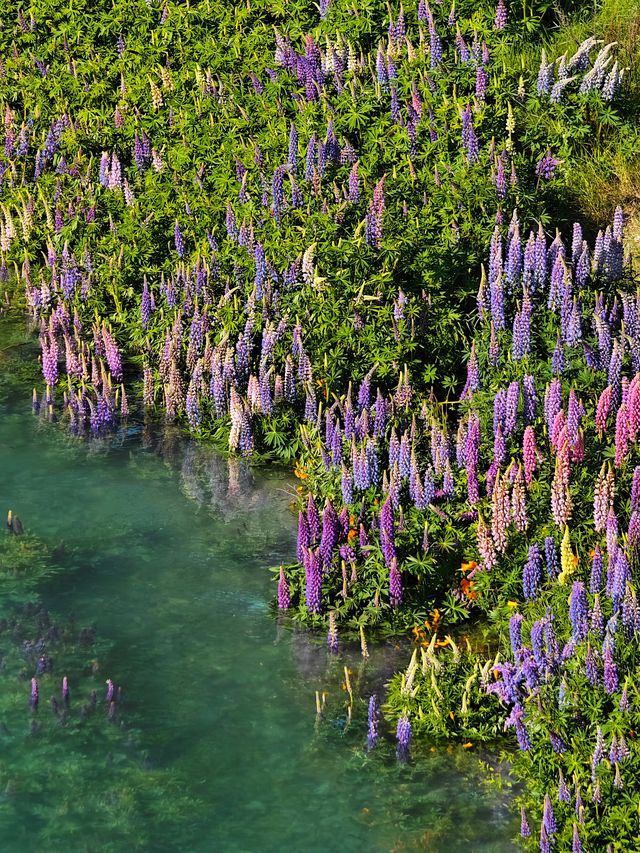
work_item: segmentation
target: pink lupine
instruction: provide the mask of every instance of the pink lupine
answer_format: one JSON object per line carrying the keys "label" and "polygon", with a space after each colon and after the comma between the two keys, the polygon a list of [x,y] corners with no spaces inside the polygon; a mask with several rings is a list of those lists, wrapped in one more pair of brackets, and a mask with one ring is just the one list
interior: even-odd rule
{"label": "pink lupine", "polygon": [[628,426],[629,440],[634,444],[640,429],[640,373],[636,375],[630,384],[627,398]]}
{"label": "pink lupine", "polygon": [[598,434],[601,438],[606,430],[607,422],[612,396],[612,388],[609,384],[600,395],[596,408],[595,423]]}
{"label": "pink lupine", "polygon": [[537,465],[537,452],[534,428],[529,424],[525,429],[523,439],[523,451],[524,475],[527,486],[531,485]]}
{"label": "pink lupine", "polygon": [[615,466],[619,467],[627,456],[629,448],[629,436],[628,423],[627,406],[623,403],[619,408],[616,417],[615,444]]}
{"label": "pink lupine", "polygon": [[564,432],[566,437],[567,420],[563,409],[560,409],[554,417],[551,435],[551,445],[557,454],[561,448],[563,443],[561,440],[562,433]]}

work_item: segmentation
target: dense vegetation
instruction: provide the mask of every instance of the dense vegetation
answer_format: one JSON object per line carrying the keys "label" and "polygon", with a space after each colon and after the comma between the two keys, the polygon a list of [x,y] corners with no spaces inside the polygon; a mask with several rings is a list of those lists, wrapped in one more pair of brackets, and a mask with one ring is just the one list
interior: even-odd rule
{"label": "dense vegetation", "polygon": [[[45,391],[33,407],[63,416],[74,432],[101,434],[144,407],[242,455],[293,463],[300,482],[297,563],[277,570],[278,607],[312,626],[328,623],[330,648],[337,648],[339,630],[393,632],[413,627],[423,653],[395,683],[386,710],[398,726],[399,756],[405,756],[413,730],[437,737],[491,739],[513,727],[521,752],[513,767],[524,780],[526,815],[541,817],[540,849],[634,849],[638,817],[634,796],[638,607],[635,593],[640,479],[636,444],[640,428],[640,307],[623,241],[625,217],[634,237],[638,139],[637,15],[632,4],[606,3],[595,17],[565,4],[412,3],[391,10],[379,2],[192,4],[125,2],[61,5],[38,0],[0,27],[0,106],[5,121],[0,163],[0,275],[19,282],[38,327]],[[491,624],[491,659],[442,639],[442,627],[475,615]],[[370,741],[375,742],[377,708],[372,702]]]}

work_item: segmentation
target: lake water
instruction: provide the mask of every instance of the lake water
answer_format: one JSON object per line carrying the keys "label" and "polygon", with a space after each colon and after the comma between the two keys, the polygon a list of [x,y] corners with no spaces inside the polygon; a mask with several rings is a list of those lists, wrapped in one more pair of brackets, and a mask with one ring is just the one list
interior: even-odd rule
{"label": "lake water", "polygon": [[[62,428],[30,413],[29,362],[35,355],[31,345],[12,346],[21,336],[5,319],[0,328],[0,512],[15,511],[28,532],[20,542],[45,552],[56,571],[45,571],[29,592],[65,627],[66,644],[50,649],[52,671],[41,674],[38,713],[29,709],[30,680],[35,665],[19,646],[35,617],[39,634],[44,620],[25,607],[18,580],[6,580],[2,610],[10,619],[0,637],[0,844],[5,853],[42,850],[329,851],[425,851],[502,853],[511,849],[516,826],[503,794],[487,786],[477,755],[459,750],[415,751],[409,764],[397,764],[391,735],[372,754],[366,754],[366,700],[408,656],[405,648],[373,647],[366,663],[355,649],[330,657],[324,640],[276,621],[269,603],[273,590],[268,567],[292,558],[295,534],[290,479],[276,471],[256,471],[179,435],[178,430],[134,423],[109,441],[89,442],[68,436]],[[69,675],[71,701],[68,712],[49,707],[64,674]],[[103,699],[107,677],[123,688],[112,720]],[[342,670],[349,667],[356,697],[349,722]],[[316,719],[316,690],[327,692],[325,712]],[[75,641],[88,626],[96,626],[96,643]],[[93,686],[99,697],[94,711],[88,698]]]}

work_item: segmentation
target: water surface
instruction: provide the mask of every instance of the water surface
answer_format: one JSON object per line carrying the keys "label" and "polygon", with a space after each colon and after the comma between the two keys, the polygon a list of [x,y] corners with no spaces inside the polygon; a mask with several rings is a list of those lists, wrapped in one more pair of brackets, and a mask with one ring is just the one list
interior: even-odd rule
{"label": "water surface", "polygon": [[[407,655],[390,647],[374,648],[367,663],[354,654],[332,659],[322,641],[276,621],[268,605],[273,590],[268,567],[292,558],[295,526],[288,508],[292,484],[278,471],[257,472],[169,429],[137,424],[107,441],[84,442],[29,412],[29,388],[14,367],[32,351],[23,347],[0,363],[0,511],[13,508],[30,531],[53,549],[62,569],[39,583],[38,592],[47,608],[78,625],[94,625],[105,644],[92,650],[91,673],[100,685],[109,676],[124,688],[118,718],[110,723],[100,706],[89,724],[53,725],[43,701],[38,711],[39,733],[29,732],[28,680],[16,686],[25,694],[25,716],[7,729],[0,763],[0,847],[3,851],[60,850],[327,851],[423,851],[502,853],[511,849],[514,826],[503,795],[487,787],[476,756],[458,750],[427,752],[403,766],[396,762],[391,738],[370,756],[365,751],[366,698]],[[347,665],[357,694],[350,722],[341,671]],[[315,690],[327,692],[326,712],[316,719]]]}

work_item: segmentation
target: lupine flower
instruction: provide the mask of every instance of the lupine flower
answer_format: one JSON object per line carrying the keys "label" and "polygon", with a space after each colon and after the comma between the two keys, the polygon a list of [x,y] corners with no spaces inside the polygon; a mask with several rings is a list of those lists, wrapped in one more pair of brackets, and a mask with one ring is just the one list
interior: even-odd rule
{"label": "lupine flower", "polygon": [[522,630],[523,616],[519,612],[510,617],[509,627],[511,648],[514,656],[517,660],[518,653],[522,647],[522,638],[521,634]]}
{"label": "lupine flower", "polygon": [[569,617],[572,625],[573,633],[572,635],[575,642],[580,643],[586,639],[588,631],[588,623],[587,619],[588,609],[585,589],[583,582],[577,581],[573,583],[570,601]]}
{"label": "lupine flower", "polygon": [[622,713],[627,713],[630,709],[630,704],[627,686],[625,684],[619,704],[619,708]]}
{"label": "lupine flower", "polygon": [[398,607],[402,602],[403,592],[401,575],[397,565],[397,561],[395,557],[393,557],[390,564],[389,571],[389,579],[390,601],[392,607]]}
{"label": "lupine flower", "polygon": [[70,701],[70,693],[67,675],[65,677],[64,675],[62,683],[62,689],[61,691],[62,699],[65,705],[69,705]]}
{"label": "lupine flower", "polygon": [[31,693],[29,702],[31,707],[33,711],[37,711],[39,700],[39,691],[38,682],[36,678],[31,678]]}
{"label": "lupine flower", "polygon": [[368,726],[367,745],[369,750],[374,748],[378,739],[378,731],[379,709],[376,695],[374,694],[369,698],[368,711]]}
{"label": "lupine flower", "polygon": [[598,593],[602,587],[602,579],[603,563],[601,550],[599,545],[597,544],[594,549],[592,561],[590,580],[590,593]]}
{"label": "lupine flower", "polygon": [[285,576],[283,567],[280,567],[279,579],[277,588],[278,608],[282,610],[287,610],[290,606],[290,597],[288,584]]}
{"label": "lupine flower", "polygon": [[518,465],[516,477],[513,484],[512,495],[512,517],[517,530],[522,533],[525,532],[528,526],[528,518],[526,510],[526,502],[523,471],[521,465]]}
{"label": "lupine flower", "polygon": [[498,31],[504,29],[507,23],[507,11],[505,3],[505,0],[498,0],[494,24],[494,29]]}
{"label": "lupine flower", "polygon": [[597,660],[596,659],[596,655],[590,644],[587,650],[585,661],[585,672],[587,679],[592,686],[596,686],[599,680]]}
{"label": "lupine flower", "polygon": [[510,519],[511,510],[505,477],[501,476],[498,470],[493,490],[492,503],[492,526],[491,528],[493,540],[498,553],[504,553],[507,546],[507,537],[506,532]]}
{"label": "lupine flower", "polygon": [[591,612],[590,621],[591,631],[596,637],[601,638],[604,633],[604,620],[601,608],[600,597],[597,592],[594,597],[594,603]]}
{"label": "lupine flower", "polygon": [[603,660],[604,670],[603,679],[606,692],[610,694],[617,692],[619,686],[617,666],[614,657],[614,643],[612,637],[606,637],[603,647]]}
{"label": "lupine flower", "polygon": [[406,760],[408,757],[408,753],[412,735],[412,731],[410,722],[407,716],[401,716],[398,721],[396,730],[397,750],[397,756],[399,760]]}
{"label": "lupine flower", "polygon": [[523,594],[526,599],[536,599],[538,585],[540,581],[542,560],[540,550],[538,545],[535,543],[529,547],[528,558],[523,570]]}
{"label": "lupine flower", "polygon": [[523,457],[525,481],[529,487],[533,480],[533,476],[535,472],[537,464],[537,451],[535,439],[535,434],[532,426],[528,425],[525,429],[523,439]]}
{"label": "lupine flower", "polygon": [[321,561],[319,550],[306,549],[305,554],[305,561],[306,587],[305,591],[306,605],[310,613],[320,613],[321,607],[321,594],[322,578]]}
{"label": "lupine flower", "polygon": [[549,794],[547,793],[544,798],[543,815],[543,825],[549,835],[553,835],[558,831],[553,808]]}
{"label": "lupine flower", "polygon": [[552,179],[554,177],[557,166],[561,164],[562,161],[554,157],[549,149],[546,154],[539,160],[536,166],[535,173],[539,179],[548,180]]}
{"label": "lupine flower", "polygon": [[521,812],[520,833],[522,837],[527,838],[531,836],[531,830],[528,821],[526,813],[524,807],[521,807]]}

